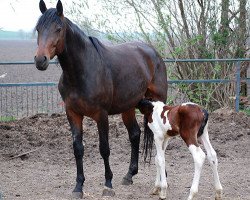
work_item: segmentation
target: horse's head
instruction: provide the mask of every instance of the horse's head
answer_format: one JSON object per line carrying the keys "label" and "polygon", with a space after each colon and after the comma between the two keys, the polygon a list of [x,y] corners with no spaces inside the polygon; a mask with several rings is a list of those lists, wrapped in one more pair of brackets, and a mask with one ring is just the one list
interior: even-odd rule
{"label": "horse's head", "polygon": [[56,8],[53,8],[47,9],[45,4],[43,0],[40,0],[39,7],[42,14],[37,23],[36,28],[38,35],[37,42],[38,46],[36,54],[34,58],[37,69],[42,70],[46,70],[49,64],[49,60],[53,58],[54,56],[59,54],[63,51],[64,47],[65,27],[63,12],[63,7],[61,1],[59,0],[58,1]]}

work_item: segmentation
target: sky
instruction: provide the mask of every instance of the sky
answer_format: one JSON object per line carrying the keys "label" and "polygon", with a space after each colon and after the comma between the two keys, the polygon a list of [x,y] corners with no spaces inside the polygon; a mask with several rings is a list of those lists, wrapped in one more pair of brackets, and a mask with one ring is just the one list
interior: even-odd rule
{"label": "sky", "polygon": [[[39,17],[40,17],[41,13],[39,9],[39,0],[0,0],[0,29],[7,31],[17,31],[21,30],[26,31],[33,31],[34,28]],[[56,0],[44,0],[46,4],[47,8],[54,7],[56,6]],[[64,2],[63,0],[61,1]]]}
{"label": "sky", "polygon": [[[11,31],[19,31],[21,30],[27,32],[31,32],[33,31],[38,19],[41,15],[39,7],[39,0],[0,0],[0,30]],[[85,16],[87,16],[90,21],[95,21],[95,13],[102,13],[102,8],[100,4],[99,4],[97,0],[85,0],[85,2],[88,2],[88,6],[85,8],[81,8]],[[126,27],[124,24],[128,23],[131,24],[135,20],[132,15],[122,21],[118,21],[116,17],[112,15],[112,16],[107,17],[109,24],[111,24],[113,28],[117,30],[122,30],[125,28],[126,31]],[[77,23],[75,16],[72,16],[66,11],[74,6],[71,0],[61,0],[63,5],[65,16]],[[47,8],[56,7],[57,1],[59,0],[43,0],[46,4]],[[82,0],[74,0],[75,3]],[[96,29],[96,26],[91,28]]]}

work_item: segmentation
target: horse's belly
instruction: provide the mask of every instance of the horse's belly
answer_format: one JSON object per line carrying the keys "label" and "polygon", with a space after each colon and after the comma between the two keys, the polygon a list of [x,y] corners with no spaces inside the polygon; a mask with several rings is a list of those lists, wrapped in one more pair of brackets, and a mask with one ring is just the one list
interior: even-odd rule
{"label": "horse's belly", "polygon": [[143,98],[144,98],[145,92],[146,94],[147,87],[145,87],[138,90],[131,90],[130,92],[126,91],[120,93],[116,93],[113,97],[113,100],[111,106],[109,110],[109,114],[117,114],[125,112],[132,108],[136,107],[138,102]]}

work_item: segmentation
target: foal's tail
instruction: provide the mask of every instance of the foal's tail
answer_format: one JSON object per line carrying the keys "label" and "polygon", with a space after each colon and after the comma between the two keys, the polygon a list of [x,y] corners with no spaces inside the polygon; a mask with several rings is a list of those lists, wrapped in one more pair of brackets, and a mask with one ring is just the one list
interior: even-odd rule
{"label": "foal's tail", "polygon": [[147,160],[148,154],[149,156],[149,163],[150,163],[152,155],[152,150],[154,139],[154,135],[152,131],[149,127],[148,124],[152,119],[153,108],[154,106],[151,101],[144,99],[143,99],[138,103],[137,107],[144,116],[144,139],[143,146],[144,162],[148,161]]}
{"label": "foal's tail", "polygon": [[202,123],[198,132],[197,137],[199,137],[203,134],[205,126],[206,126],[208,121],[208,117],[209,115],[207,110],[203,109],[202,110],[202,111],[204,115],[204,117]]}

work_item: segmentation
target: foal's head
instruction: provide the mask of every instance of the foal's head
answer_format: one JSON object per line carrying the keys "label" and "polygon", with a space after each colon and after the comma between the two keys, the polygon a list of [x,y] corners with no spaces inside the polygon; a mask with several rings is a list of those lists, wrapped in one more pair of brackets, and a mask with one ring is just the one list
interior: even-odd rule
{"label": "foal's head", "polygon": [[53,58],[54,56],[59,54],[63,51],[64,47],[65,27],[63,12],[63,7],[61,1],[59,0],[58,1],[56,8],[53,8],[47,9],[45,4],[43,0],[40,0],[39,7],[42,14],[37,23],[36,28],[38,35],[37,42],[38,46],[36,54],[34,58],[37,69],[42,70],[46,70],[49,64],[49,60]]}

